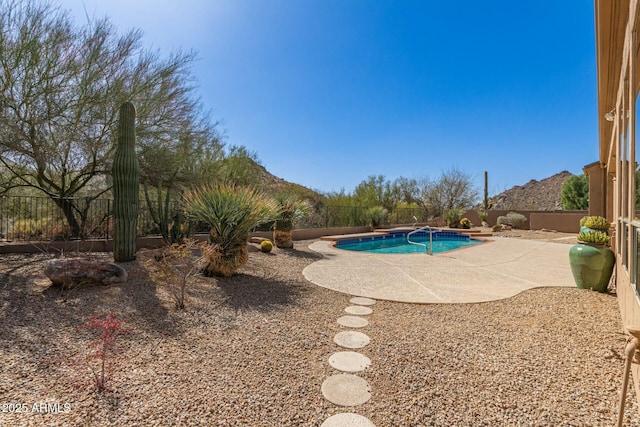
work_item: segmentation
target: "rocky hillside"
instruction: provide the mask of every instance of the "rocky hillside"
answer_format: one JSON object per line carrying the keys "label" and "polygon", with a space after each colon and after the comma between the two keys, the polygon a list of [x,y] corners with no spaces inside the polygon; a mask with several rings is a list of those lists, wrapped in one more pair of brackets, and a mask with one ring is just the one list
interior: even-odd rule
{"label": "rocky hillside", "polygon": [[540,181],[532,180],[521,186],[516,186],[497,195],[491,197],[493,204],[493,209],[508,210],[512,209],[529,210],[562,210],[561,195],[562,186],[567,179],[573,175],[567,171],[563,171]]}
{"label": "rocky hillside", "polygon": [[[567,171],[563,171],[552,176],[539,181],[533,179],[522,186],[516,186],[490,198],[493,204],[493,209],[506,210],[562,210],[561,195],[562,186],[567,179],[574,175]],[[284,180],[271,174],[261,165],[253,163],[252,172],[260,177],[260,181],[272,193],[284,192],[296,194],[309,201],[314,205],[320,205],[325,197],[310,189]]]}
{"label": "rocky hillside", "polygon": [[259,182],[263,185],[263,189],[270,194],[285,193],[294,194],[309,201],[313,207],[319,205],[324,201],[324,196],[317,192],[301,185],[289,182],[274,175],[267,171],[265,167],[251,160],[248,166],[251,168],[251,174],[259,177]]}

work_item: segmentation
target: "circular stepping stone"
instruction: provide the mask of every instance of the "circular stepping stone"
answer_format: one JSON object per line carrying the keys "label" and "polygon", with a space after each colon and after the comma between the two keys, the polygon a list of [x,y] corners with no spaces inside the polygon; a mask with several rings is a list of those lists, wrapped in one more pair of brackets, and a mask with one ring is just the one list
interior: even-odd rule
{"label": "circular stepping stone", "polygon": [[376,427],[371,421],[364,417],[360,415],[353,413],[340,413],[342,414],[337,414],[330,417],[322,423],[321,427]]}
{"label": "circular stepping stone", "polygon": [[345,348],[356,349],[364,347],[370,343],[370,338],[366,334],[356,331],[344,331],[340,332],[334,336],[334,342],[338,345]]}
{"label": "circular stepping stone", "polygon": [[356,315],[367,315],[372,314],[373,310],[371,308],[362,306],[354,305],[346,308],[343,310],[349,314]]}
{"label": "circular stepping stone", "polygon": [[322,393],[326,400],[337,405],[344,406],[354,406],[366,403],[371,397],[370,386],[367,381],[357,376],[349,374],[338,374],[327,378],[323,383],[321,387]]}
{"label": "circular stepping stone", "polygon": [[346,315],[338,318],[337,322],[341,325],[346,327],[357,328],[364,327],[368,325],[368,321],[359,317]]}
{"label": "circular stepping stone", "polygon": [[350,298],[350,303],[358,305],[368,306],[373,305],[377,302],[373,299],[368,298],[364,297],[355,297],[351,299]]}
{"label": "circular stepping stone", "polygon": [[359,353],[351,351],[344,351],[335,353],[329,357],[329,364],[336,369],[345,372],[359,372],[364,370],[371,365],[371,360],[367,357]]}

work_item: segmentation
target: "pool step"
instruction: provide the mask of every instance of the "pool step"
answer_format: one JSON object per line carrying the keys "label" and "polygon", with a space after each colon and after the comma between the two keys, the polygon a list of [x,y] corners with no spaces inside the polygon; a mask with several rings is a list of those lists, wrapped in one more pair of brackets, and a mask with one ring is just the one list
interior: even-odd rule
{"label": "pool step", "polygon": [[461,234],[468,235],[472,238],[492,237],[493,233],[491,232],[483,232],[482,230],[478,229],[449,229],[447,230],[455,231]]}

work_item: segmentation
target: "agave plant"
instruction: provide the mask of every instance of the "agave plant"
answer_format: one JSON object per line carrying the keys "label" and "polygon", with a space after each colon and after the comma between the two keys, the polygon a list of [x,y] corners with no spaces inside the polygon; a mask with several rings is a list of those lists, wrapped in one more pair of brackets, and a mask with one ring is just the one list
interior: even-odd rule
{"label": "agave plant", "polygon": [[248,261],[248,253],[247,244],[250,230],[261,224],[273,221],[278,213],[278,206],[276,202],[259,191],[246,187],[239,187],[228,184],[215,184],[202,187],[187,193],[185,197],[190,214],[197,220],[207,223],[210,227],[209,241],[212,246],[205,269],[206,274],[220,276],[230,276]]}
{"label": "agave plant", "polygon": [[292,232],[294,221],[307,213],[310,209],[309,204],[305,201],[291,195],[282,193],[275,196],[275,200],[278,206],[278,215],[275,220],[274,227],[274,243],[279,248],[293,248]]}

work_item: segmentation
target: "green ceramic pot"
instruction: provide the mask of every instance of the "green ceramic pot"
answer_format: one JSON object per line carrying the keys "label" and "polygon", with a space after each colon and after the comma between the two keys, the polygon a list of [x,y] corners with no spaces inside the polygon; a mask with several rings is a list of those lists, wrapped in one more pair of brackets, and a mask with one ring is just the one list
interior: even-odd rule
{"label": "green ceramic pot", "polygon": [[602,244],[582,243],[578,243],[570,248],[569,256],[572,273],[575,281],[578,288],[585,289],[591,289],[600,292],[606,292],[613,270],[615,262],[615,257],[610,248]]}

